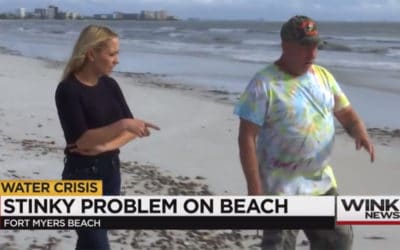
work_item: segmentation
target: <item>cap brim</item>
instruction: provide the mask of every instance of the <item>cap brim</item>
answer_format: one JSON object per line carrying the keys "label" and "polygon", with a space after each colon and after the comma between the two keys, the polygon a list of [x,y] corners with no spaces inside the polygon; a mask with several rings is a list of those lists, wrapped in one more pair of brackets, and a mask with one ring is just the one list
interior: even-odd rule
{"label": "cap brim", "polygon": [[300,44],[305,45],[318,45],[322,43],[322,40],[317,36],[313,36],[315,37],[306,37],[299,41]]}

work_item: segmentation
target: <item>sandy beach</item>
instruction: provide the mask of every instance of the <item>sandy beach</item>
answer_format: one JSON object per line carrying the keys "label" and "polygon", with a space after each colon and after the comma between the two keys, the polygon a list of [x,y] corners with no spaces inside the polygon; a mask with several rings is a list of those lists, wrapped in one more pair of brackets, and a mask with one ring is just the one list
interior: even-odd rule
{"label": "sandy beach", "polygon": [[[115,75],[135,116],[153,122],[161,127],[161,131],[155,132],[148,138],[135,140],[121,150],[123,185],[123,193],[130,195],[142,194],[225,195],[246,195],[245,182],[239,162],[237,142],[238,119],[232,113],[233,107],[229,97],[222,92],[215,92],[194,88],[166,84],[162,75],[142,74],[124,74],[120,73]],[[62,67],[57,63],[14,55],[0,54],[2,68],[0,75],[0,179],[59,179],[61,174],[64,142],[54,103],[54,92],[60,78]],[[341,194],[352,195],[398,195],[396,181],[400,179],[398,150],[400,146],[400,130],[392,129],[368,128],[376,147],[376,162],[371,164],[366,152],[356,152],[353,141],[339,129],[332,161],[338,181]],[[186,231],[172,230],[114,230],[109,233],[112,249],[258,249],[261,233],[254,230],[190,230]],[[0,231],[0,250],[41,249],[73,249],[76,237],[74,231]],[[398,249],[400,245],[400,226],[355,226],[354,250]],[[298,240],[300,249],[308,249],[303,235]]]}

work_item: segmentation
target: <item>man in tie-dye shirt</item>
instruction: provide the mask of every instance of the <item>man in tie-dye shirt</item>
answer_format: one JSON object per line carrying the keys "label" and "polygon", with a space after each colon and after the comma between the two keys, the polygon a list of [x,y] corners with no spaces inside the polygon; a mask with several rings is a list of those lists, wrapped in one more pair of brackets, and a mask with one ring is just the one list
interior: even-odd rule
{"label": "man in tie-dye shirt", "polygon": [[[281,27],[282,55],[275,63],[267,66],[258,72],[250,82],[235,107],[234,113],[240,117],[239,139],[240,157],[247,184],[249,195],[337,195],[337,186],[329,160],[333,145],[335,132],[334,116],[341,124],[355,141],[357,149],[364,148],[370,155],[371,161],[375,160],[374,149],[364,125],[351,106],[348,99],[332,75],[325,68],[313,64],[317,54],[318,45],[320,41],[316,23],[307,16],[294,16]],[[311,249],[351,249],[352,241],[352,230],[350,226],[339,226],[332,230],[303,230],[311,243]],[[262,249],[295,249],[297,230],[264,230]]]}

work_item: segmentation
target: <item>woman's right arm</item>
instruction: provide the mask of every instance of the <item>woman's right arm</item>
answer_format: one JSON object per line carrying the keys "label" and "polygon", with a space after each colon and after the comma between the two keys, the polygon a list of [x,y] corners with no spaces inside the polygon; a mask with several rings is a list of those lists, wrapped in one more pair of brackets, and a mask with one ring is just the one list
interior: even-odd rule
{"label": "woman's right arm", "polygon": [[144,135],[147,123],[141,120],[137,119],[125,118],[127,119],[122,119],[109,125],[93,129],[89,129],[84,132],[77,140],[75,144],[79,149],[84,150],[89,150],[100,144],[104,144],[114,139],[118,136],[124,131],[128,131],[135,134],[140,137]]}
{"label": "woman's right arm", "polygon": [[114,140],[118,137],[125,131],[129,132],[139,137],[145,136],[149,133],[148,130],[150,128],[154,129],[159,130],[159,127],[155,125],[139,119],[125,118],[127,119],[122,119],[109,125],[99,128],[86,130],[78,139],[76,142],[76,145],[79,150],[90,150],[100,145],[103,145],[110,142]]}
{"label": "woman's right arm", "polygon": [[115,138],[110,141],[103,144],[101,144],[97,145],[90,149],[83,150],[76,147],[71,149],[70,152],[74,152],[78,153],[82,155],[92,156],[100,154],[109,151],[117,150],[118,149],[130,141],[138,137],[137,135],[128,131],[123,131],[122,133]]}

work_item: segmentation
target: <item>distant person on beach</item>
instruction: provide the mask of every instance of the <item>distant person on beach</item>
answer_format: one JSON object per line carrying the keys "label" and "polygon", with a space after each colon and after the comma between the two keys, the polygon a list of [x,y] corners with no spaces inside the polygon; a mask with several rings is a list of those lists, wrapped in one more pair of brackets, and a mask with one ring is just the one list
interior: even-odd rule
{"label": "distant person on beach", "polygon": [[[59,117],[67,145],[65,152],[65,162],[62,179],[99,179],[103,181],[103,195],[119,195],[121,186],[119,148],[136,138],[150,135],[149,128],[158,129],[160,128],[147,122],[134,118],[128,106],[120,88],[116,81],[109,75],[118,62],[119,44],[118,35],[108,28],[101,26],[90,25],[83,29],[76,43],[71,56],[65,68],[61,81],[56,90],[55,99]],[[78,237],[76,249],[110,249],[106,230],[91,230],[83,229],[77,231]]]}
{"label": "distant person on beach", "polygon": [[[364,148],[369,154],[371,162],[375,159],[374,148],[363,123],[351,106],[348,99],[330,72],[324,68],[314,64],[317,54],[317,48],[320,41],[316,23],[310,18],[305,16],[294,16],[284,23],[280,31],[282,54],[278,60],[259,71],[250,82],[235,107],[234,113],[240,117],[239,140],[240,157],[249,195],[338,195],[337,186],[333,171],[328,161],[334,142],[335,131],[334,116],[355,141],[356,149]],[[313,250],[351,249],[353,238],[352,228],[348,226],[338,226],[333,230],[304,230]],[[295,249],[298,230],[263,230],[262,250]]]}

